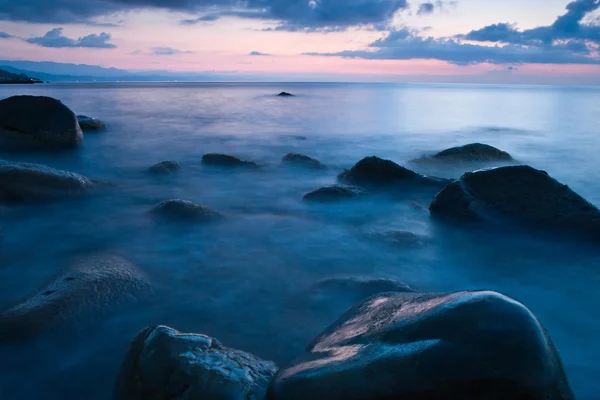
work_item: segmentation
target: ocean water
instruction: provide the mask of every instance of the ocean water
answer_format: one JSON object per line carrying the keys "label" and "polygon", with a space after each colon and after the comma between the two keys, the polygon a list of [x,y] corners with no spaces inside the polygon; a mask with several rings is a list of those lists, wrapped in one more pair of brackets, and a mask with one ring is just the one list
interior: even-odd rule
{"label": "ocean water", "polygon": [[[577,399],[600,399],[600,250],[595,246],[524,232],[471,231],[458,227],[442,226],[431,220],[426,209],[432,197],[408,194],[402,199],[377,199],[356,204],[313,206],[301,202],[304,193],[335,181],[336,174],[370,154],[388,158],[423,173],[452,178],[480,165],[441,166],[416,164],[410,160],[448,147],[477,141],[491,144],[511,153],[519,162],[543,169],[596,205],[600,205],[600,181],[597,176],[600,141],[600,92],[599,88],[451,85],[333,84],[53,84],[34,86],[0,86],[0,99],[16,94],[48,95],[60,99],[77,113],[97,117],[108,123],[107,131],[86,134],[82,149],[55,153],[0,151],[0,159],[41,163],[115,183],[117,187],[86,199],[48,205],[0,206],[0,223],[4,236],[0,256],[0,309],[5,309],[35,292],[77,256],[101,253],[117,254],[134,261],[149,277],[156,291],[142,301],[123,306],[83,324],[68,325],[24,343],[0,346],[0,399],[110,399],[113,382],[130,340],[147,324],[166,324],[182,331],[209,334],[227,345],[285,365],[303,352],[309,341],[357,300],[351,290],[316,289],[323,280],[336,277],[385,278],[400,281],[420,291],[497,290],[526,304],[547,328],[562,357]],[[148,208],[171,197],[192,200],[224,213],[228,217],[221,223],[199,227],[158,224],[147,217]],[[265,165],[263,172],[219,171],[201,166],[201,155],[212,152],[230,154]],[[281,167],[281,159],[288,152],[306,153],[331,167],[317,172]],[[392,230],[410,231],[424,237],[420,246],[395,246],[367,235]],[[164,160],[177,160],[183,168],[175,175],[157,177],[147,174],[147,167]],[[282,99],[273,95],[285,89],[298,96]]]}

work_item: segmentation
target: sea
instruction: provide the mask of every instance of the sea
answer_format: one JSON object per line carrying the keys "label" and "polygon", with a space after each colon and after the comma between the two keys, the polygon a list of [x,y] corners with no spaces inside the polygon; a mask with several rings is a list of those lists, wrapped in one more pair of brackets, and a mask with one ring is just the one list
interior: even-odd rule
{"label": "sea", "polygon": [[[57,152],[15,152],[0,148],[0,159],[43,164],[113,183],[115,187],[84,199],[48,204],[0,206],[0,312],[31,296],[78,257],[94,254],[115,254],[129,259],[145,272],[154,289],[150,296],[82,321],[65,321],[63,326],[18,343],[0,344],[0,396],[1,400],[111,399],[115,378],[131,339],[144,327],[158,324],[215,337],[227,346],[243,350],[285,366],[301,355],[312,339],[360,298],[354,285],[331,285],[331,279],[348,280],[391,279],[423,292],[495,290],[523,302],[545,326],[558,349],[577,399],[600,400],[600,250],[597,245],[532,232],[441,225],[428,215],[431,198],[409,193],[403,198],[374,199],[357,203],[314,205],[301,201],[304,194],[324,185],[335,183],[337,174],[367,156],[377,155],[431,176],[455,178],[482,165],[438,165],[414,160],[452,146],[481,141],[509,152],[517,161],[543,170],[600,207],[600,88],[502,85],[315,83],[75,83],[71,84],[0,85],[0,99],[19,94],[54,96],[77,113],[99,118],[107,124],[106,131],[86,133],[82,148]],[[226,218],[212,225],[161,224],[148,217],[149,208],[166,199],[188,199],[224,214]],[[223,153],[259,163],[263,171],[222,171],[204,167],[201,161],[205,153]],[[330,167],[326,170],[291,169],[282,165],[281,158],[291,152],[312,156]],[[182,167],[175,175],[155,176],[148,173],[149,166],[165,160],[176,160]],[[392,231],[410,232],[419,236],[418,243],[392,243],[379,234]],[[275,97],[281,91],[293,93],[294,97]]]}

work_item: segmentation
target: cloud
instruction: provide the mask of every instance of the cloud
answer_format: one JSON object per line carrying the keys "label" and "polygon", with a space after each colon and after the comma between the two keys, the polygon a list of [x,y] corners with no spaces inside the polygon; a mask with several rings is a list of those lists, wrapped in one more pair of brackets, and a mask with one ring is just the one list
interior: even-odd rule
{"label": "cloud", "polygon": [[271,56],[271,54],[264,53],[256,51],[253,51],[248,54],[251,56]]}
{"label": "cloud", "polygon": [[76,39],[72,39],[62,35],[63,28],[54,28],[41,37],[33,37],[24,40],[30,43],[39,45],[45,47],[62,48],[75,47],[98,48],[116,48],[117,46],[109,42],[111,38],[110,34],[103,32],[99,34],[91,34],[87,36]]}
{"label": "cloud", "polygon": [[433,3],[422,3],[419,7],[418,11],[417,12],[418,15],[424,15],[431,14],[434,12],[435,6]]}
{"label": "cloud", "polygon": [[0,31],[0,39],[7,39],[14,38],[14,36],[5,32]]}
{"label": "cloud", "polygon": [[166,55],[187,54],[194,53],[191,51],[185,51],[169,47],[157,47],[153,48],[153,53],[156,55],[162,55],[160,56]]}
{"label": "cloud", "polygon": [[138,49],[138,50],[133,51],[127,54],[130,55],[138,55],[142,53],[142,51]]}

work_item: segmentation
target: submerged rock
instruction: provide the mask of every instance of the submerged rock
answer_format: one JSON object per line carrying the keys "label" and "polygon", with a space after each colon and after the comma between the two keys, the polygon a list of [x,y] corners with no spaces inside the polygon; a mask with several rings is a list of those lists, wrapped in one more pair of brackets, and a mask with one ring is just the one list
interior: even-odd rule
{"label": "submerged rock", "polygon": [[574,398],[566,378],[559,355],[546,331],[537,319],[525,306],[499,293],[486,291],[443,294],[395,293],[380,294],[352,308],[315,340],[308,349],[309,353],[294,365],[280,370],[271,385],[269,400],[325,399],[330,400],[367,400],[400,399],[406,400],[489,399],[570,400]]}
{"label": "submerged rock", "polygon": [[387,231],[385,232],[374,232],[366,234],[367,238],[377,240],[399,248],[413,248],[421,246],[426,242],[426,238],[409,231]]}
{"label": "submerged rock", "polygon": [[85,322],[89,322],[99,315],[108,312],[122,302],[134,299],[138,295],[148,290],[149,286],[145,274],[130,262],[120,257],[112,256],[94,256],[79,260],[30,298],[0,314],[0,340],[16,340],[34,337],[44,331],[61,327],[74,326],[81,327]]}
{"label": "submerged rock", "polygon": [[312,192],[306,194],[302,199],[306,201],[319,202],[333,202],[346,200],[359,199],[368,196],[368,192],[360,188],[346,185],[328,185],[320,188]]}
{"label": "submerged rock", "polygon": [[294,95],[290,93],[286,92],[281,92],[276,96],[285,97],[293,97]]}
{"label": "submerged rock", "polygon": [[155,174],[171,174],[175,172],[180,169],[180,164],[176,161],[165,161],[158,163],[149,168],[149,172]]}
{"label": "submerged rock", "polygon": [[83,139],[83,134],[74,112],[58,100],[43,96],[14,96],[0,101],[0,138],[6,143],[13,145],[29,147],[73,147],[79,145]]}
{"label": "submerged rock", "polygon": [[349,170],[342,172],[338,177],[341,183],[351,184],[369,187],[392,187],[396,186],[427,187],[436,187],[440,188],[450,182],[450,180],[425,176],[390,161],[373,156],[365,158],[357,163]]}
{"label": "submerged rock", "polygon": [[134,338],[124,360],[116,382],[113,400],[124,400],[175,399],[254,400],[264,400],[269,383],[278,369],[274,363],[262,360],[250,354],[225,347],[216,340],[208,336],[197,334],[184,334],[165,326],[154,326],[145,329]]}
{"label": "submerged rock", "polygon": [[159,203],[150,210],[150,214],[155,217],[194,222],[210,222],[222,218],[221,214],[201,205],[186,200],[172,199]]}
{"label": "submerged rock", "polygon": [[442,151],[430,157],[424,159],[442,161],[467,161],[472,162],[495,161],[513,161],[512,156],[508,153],[486,144],[478,143],[473,143],[462,146],[455,147]]}
{"label": "submerged rock", "polygon": [[323,280],[314,285],[311,291],[313,296],[317,296],[321,297],[326,296],[332,297],[349,296],[355,298],[354,302],[361,301],[378,293],[391,292],[414,292],[410,287],[403,283],[388,279],[367,279],[356,277],[336,277]]}
{"label": "submerged rock", "polygon": [[93,131],[102,130],[106,128],[105,123],[98,119],[93,118],[83,115],[77,115],[77,119],[80,127],[83,131]]}
{"label": "submerged rock", "polygon": [[305,155],[293,153],[289,153],[283,157],[282,161],[284,164],[318,170],[326,169],[327,167],[319,161],[313,158],[309,157]]}
{"label": "submerged rock", "polygon": [[36,164],[13,162],[0,160],[0,202],[42,202],[88,194],[101,183],[91,180],[79,174],[54,169],[47,166]]}
{"label": "submerged rock", "polygon": [[453,182],[436,195],[429,208],[433,215],[447,217],[460,220],[492,220],[503,219],[538,226],[544,229],[566,229],[600,238],[600,210],[563,184],[550,177],[547,173],[528,166],[509,166],[466,173],[457,181]]}
{"label": "submerged rock", "polygon": [[254,162],[242,160],[236,157],[228,155],[220,154],[207,154],[203,156],[202,161],[203,164],[212,166],[232,168],[251,169],[260,169],[259,165]]}

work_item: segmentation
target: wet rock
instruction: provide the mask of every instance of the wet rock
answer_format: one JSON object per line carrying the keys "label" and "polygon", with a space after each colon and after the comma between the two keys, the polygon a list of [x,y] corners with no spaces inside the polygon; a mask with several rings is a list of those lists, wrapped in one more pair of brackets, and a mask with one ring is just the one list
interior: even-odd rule
{"label": "wet rock", "polygon": [[105,123],[98,119],[97,119],[83,115],[77,115],[77,119],[80,127],[83,131],[93,131],[102,130],[106,128]]}
{"label": "wet rock", "polygon": [[221,214],[201,205],[189,201],[177,199],[172,199],[159,203],[150,210],[150,215],[155,217],[176,220],[195,222],[211,222],[222,218]]}
{"label": "wet rock", "polygon": [[251,169],[260,169],[259,165],[254,162],[242,160],[236,157],[228,155],[220,154],[205,154],[202,159],[202,163],[206,165],[213,166],[230,168]]}
{"label": "wet rock", "polygon": [[175,399],[254,400],[264,400],[269,383],[278,369],[274,363],[262,360],[250,354],[225,347],[213,338],[198,334],[184,334],[165,326],[148,327],[134,338],[124,360],[116,382],[113,400],[124,400]]}
{"label": "wet rock", "polygon": [[49,97],[39,96],[14,96],[0,101],[0,139],[7,144],[26,147],[73,147],[79,145],[83,139],[83,134],[75,114],[60,101]]}
{"label": "wet rock", "polygon": [[486,291],[482,292],[460,292],[447,294],[387,293],[378,295],[354,307],[320,335],[308,349],[309,353],[296,363],[279,371],[269,391],[269,400],[325,399],[330,400],[371,400],[394,399],[412,400],[473,399],[491,399],[570,400],[574,398],[566,378],[559,355],[546,331],[537,319],[525,306],[499,293]]}
{"label": "wet rock", "polygon": [[456,161],[477,162],[500,161],[513,161],[512,156],[508,153],[486,144],[478,143],[473,143],[462,146],[455,147],[442,151],[430,157],[424,158],[430,160],[453,162]]}
{"label": "wet rock", "polygon": [[568,230],[596,238],[600,237],[600,211],[568,187],[552,178],[545,172],[526,166],[509,166],[482,170],[464,174],[458,181],[453,182],[436,195],[429,209],[433,215],[460,220],[480,220],[489,221],[508,220],[549,229]]}
{"label": "wet rock", "polygon": [[349,170],[342,172],[338,177],[341,183],[370,187],[385,188],[396,187],[426,187],[441,188],[451,181],[449,180],[425,176],[390,161],[373,156],[362,159]]}
{"label": "wet rock", "polygon": [[79,174],[54,169],[44,165],[6,161],[0,160],[0,202],[43,202],[88,194],[95,188],[103,184],[98,181],[93,181]]}
{"label": "wet rock", "polygon": [[175,172],[180,169],[180,164],[176,161],[165,161],[158,163],[149,168],[149,172],[153,174],[163,175],[167,174],[171,174]]}
{"label": "wet rock", "polygon": [[294,95],[290,93],[286,92],[282,92],[277,95],[277,96],[284,97],[293,97]]}
{"label": "wet rock", "polygon": [[408,231],[388,231],[384,232],[372,232],[367,234],[366,237],[370,239],[380,241],[388,244],[395,247],[404,248],[414,248],[419,247],[425,244],[427,238]]}
{"label": "wet rock", "polygon": [[283,157],[282,161],[284,164],[296,166],[311,169],[320,170],[328,168],[319,161],[313,158],[309,157],[305,155],[293,153],[289,153]]}
{"label": "wet rock", "polygon": [[124,302],[133,300],[150,288],[145,274],[129,261],[117,256],[94,256],[79,260],[31,297],[0,314],[0,341],[28,339],[48,330],[65,327],[81,327],[101,315],[109,312]]}
{"label": "wet rock", "polygon": [[302,199],[306,201],[319,202],[333,202],[364,198],[368,196],[368,192],[360,188],[346,185],[328,185],[320,188],[312,192],[306,194]]}

